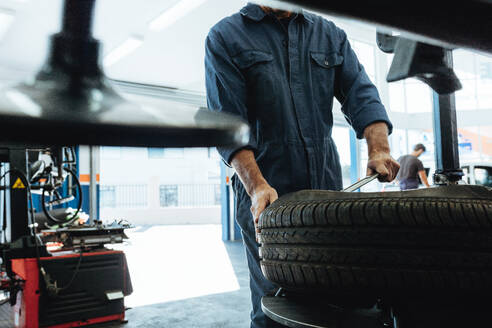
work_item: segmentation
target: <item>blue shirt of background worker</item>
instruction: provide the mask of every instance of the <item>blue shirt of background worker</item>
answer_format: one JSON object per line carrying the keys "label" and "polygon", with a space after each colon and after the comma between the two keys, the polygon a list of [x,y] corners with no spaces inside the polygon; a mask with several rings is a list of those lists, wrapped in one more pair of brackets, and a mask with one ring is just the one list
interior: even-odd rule
{"label": "blue shirt of background worker", "polygon": [[[256,162],[267,183],[280,195],[304,189],[321,189],[340,190],[342,186],[342,174],[337,149],[332,139],[334,96],[342,105],[342,111],[359,138],[363,138],[365,129],[376,122],[385,122],[385,140],[392,127],[375,87],[370,80],[351,47],[344,31],[336,27],[333,23],[313,14],[302,11],[286,17],[282,17],[255,4],[249,4],[238,13],[224,19],[211,29],[206,40],[205,68],[208,106],[211,110],[239,115],[248,122],[252,133],[248,144],[244,147],[218,148],[223,160],[230,164],[238,152],[246,149],[252,151]],[[255,226],[251,217],[252,205],[249,193],[235,174],[232,180],[236,198],[236,219],[241,228],[246,248],[250,272],[253,309],[251,327],[273,327],[278,326],[262,314],[260,304],[261,297],[276,287],[262,276],[259,264],[258,245],[255,239]],[[389,147],[381,160],[371,170],[381,173],[388,179],[392,180],[396,174],[398,165],[390,158]]]}

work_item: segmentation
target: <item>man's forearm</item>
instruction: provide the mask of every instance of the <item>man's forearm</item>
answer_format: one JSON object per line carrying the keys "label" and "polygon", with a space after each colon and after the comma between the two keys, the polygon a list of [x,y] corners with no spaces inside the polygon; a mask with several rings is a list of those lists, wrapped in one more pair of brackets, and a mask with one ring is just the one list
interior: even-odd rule
{"label": "man's forearm", "polygon": [[255,159],[254,154],[251,150],[241,150],[232,158],[231,164],[236,171],[246,190],[246,191],[250,197],[258,187],[264,185],[268,185],[259,168],[257,164]]}
{"label": "man's forearm", "polygon": [[364,131],[364,136],[367,142],[368,148],[368,159],[369,157],[367,174],[371,175],[376,173],[380,174],[379,180],[382,182],[389,182],[395,179],[399,169],[399,164],[391,157],[388,139],[388,128],[385,122],[377,122],[366,127]]}
{"label": "man's forearm", "polygon": [[248,150],[240,150],[233,158],[231,162],[232,165],[236,171],[247,193],[251,199],[251,211],[256,229],[259,233],[258,226],[259,218],[264,209],[273,202],[277,200],[278,196],[276,190],[271,187],[263,176],[256,162],[253,151]]}
{"label": "man's forearm", "polygon": [[390,154],[390,149],[388,139],[388,126],[383,122],[379,122],[369,125],[364,131],[364,138],[366,139],[368,147],[368,153],[369,157],[378,153],[384,152]]}

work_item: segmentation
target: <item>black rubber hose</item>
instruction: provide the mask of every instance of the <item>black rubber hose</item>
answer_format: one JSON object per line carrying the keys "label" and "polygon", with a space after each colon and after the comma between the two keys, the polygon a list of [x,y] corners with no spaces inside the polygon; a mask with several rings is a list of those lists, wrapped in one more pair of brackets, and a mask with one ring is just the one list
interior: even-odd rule
{"label": "black rubber hose", "polygon": [[76,219],[78,214],[80,211],[82,204],[83,198],[82,194],[82,190],[80,182],[76,176],[75,172],[70,169],[65,167],[64,170],[69,173],[73,177],[79,197],[77,209],[70,219],[62,220],[52,215],[46,206],[45,198],[45,194],[47,190],[43,187],[41,195],[41,202],[43,211],[47,218],[50,223],[55,224],[63,224],[72,223]]}

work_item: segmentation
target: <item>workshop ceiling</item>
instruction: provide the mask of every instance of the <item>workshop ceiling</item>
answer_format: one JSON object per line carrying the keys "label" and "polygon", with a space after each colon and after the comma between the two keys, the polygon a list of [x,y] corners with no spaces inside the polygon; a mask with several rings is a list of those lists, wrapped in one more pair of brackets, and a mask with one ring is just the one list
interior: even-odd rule
{"label": "workshop ceiling", "polygon": [[[94,31],[95,37],[101,40],[103,45],[104,70],[110,78],[204,92],[204,42],[209,29],[221,19],[236,12],[248,2],[244,0],[97,0],[96,5]],[[46,57],[49,36],[59,30],[63,0],[0,0],[0,84],[26,78],[39,69]],[[357,35],[359,39],[374,40],[375,27],[351,20],[349,21],[336,17],[335,22],[347,31],[351,37]],[[172,13],[159,22],[154,20],[164,13]],[[114,57],[115,50],[122,47],[127,49],[115,52],[120,54]]]}
{"label": "workshop ceiling", "polygon": [[[173,11],[172,18],[166,17],[164,21],[175,21],[168,26],[153,21],[163,13],[176,6],[181,1],[175,0],[99,0],[97,2],[94,29],[95,37],[103,41],[103,52],[108,64],[108,55],[113,51],[112,65],[105,65],[106,74],[112,78],[194,90],[203,91],[204,70],[203,65],[204,41],[209,30],[220,19],[237,11],[247,2],[240,0],[185,0]],[[0,0],[0,79],[9,81],[29,76],[31,72],[36,71],[46,58],[48,37],[59,30],[61,18],[62,0]],[[125,47],[115,57],[122,57],[115,61],[114,50],[120,47]],[[5,31],[2,38],[2,20]],[[11,21],[5,24],[5,16]]]}

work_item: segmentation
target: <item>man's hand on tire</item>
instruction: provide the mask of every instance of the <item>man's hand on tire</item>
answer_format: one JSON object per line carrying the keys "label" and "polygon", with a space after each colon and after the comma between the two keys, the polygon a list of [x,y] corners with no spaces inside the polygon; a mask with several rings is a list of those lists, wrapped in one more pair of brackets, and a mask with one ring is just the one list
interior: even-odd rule
{"label": "man's hand on tire", "polygon": [[256,232],[259,233],[258,224],[260,215],[265,209],[268,206],[278,199],[278,195],[275,189],[266,183],[256,187],[251,194],[251,202],[252,204],[250,209],[253,216],[254,223]]}

